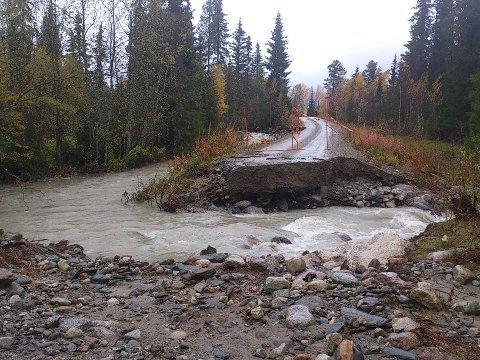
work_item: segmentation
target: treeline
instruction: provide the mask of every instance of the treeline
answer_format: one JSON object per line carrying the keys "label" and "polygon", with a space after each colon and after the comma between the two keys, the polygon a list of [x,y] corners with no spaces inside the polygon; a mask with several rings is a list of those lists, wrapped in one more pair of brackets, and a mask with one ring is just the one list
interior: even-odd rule
{"label": "treeline", "polygon": [[336,60],[328,67],[329,76],[325,81],[330,112],[335,117],[354,123],[372,125],[383,125],[396,133],[413,134],[435,138],[458,141],[470,136],[475,137],[480,141],[478,134],[480,130],[480,0],[418,0],[411,22],[411,39],[407,45],[407,51],[399,58],[395,56],[390,70],[384,72],[375,61],[370,61],[361,73],[358,68],[350,78],[346,79],[346,70],[340,61]]}
{"label": "treeline", "polygon": [[194,27],[190,2],[182,0],[147,0],[115,1],[78,0],[63,7],[51,0],[34,7],[29,0],[6,0],[1,3],[0,30],[0,180],[27,179],[75,169],[90,171],[121,169],[187,150],[197,137],[209,131],[231,124],[243,127],[243,115],[248,116],[250,128],[262,130],[284,127],[290,111],[288,92],[289,61],[282,20],[278,13],[265,59],[260,44],[254,44],[239,21],[234,33],[230,35],[221,0],[206,0],[199,24]]}

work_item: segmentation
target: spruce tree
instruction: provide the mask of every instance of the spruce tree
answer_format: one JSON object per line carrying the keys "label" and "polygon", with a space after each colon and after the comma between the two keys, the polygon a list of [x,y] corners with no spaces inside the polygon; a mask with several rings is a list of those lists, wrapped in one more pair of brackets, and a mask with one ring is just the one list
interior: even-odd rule
{"label": "spruce tree", "polygon": [[263,58],[261,52],[260,44],[257,41],[256,45],[255,54],[253,62],[253,73],[256,78],[262,78],[263,80],[264,74],[264,69]]}
{"label": "spruce tree", "polygon": [[87,75],[89,67],[90,57],[87,51],[88,47],[85,38],[85,29],[83,28],[84,24],[82,17],[80,13],[76,13],[74,20],[73,27],[70,31],[70,36],[68,42],[68,52],[73,55],[76,60],[81,63],[84,69],[85,74]]}
{"label": "spruce tree", "polygon": [[106,47],[105,42],[103,29],[103,25],[100,24],[95,40],[95,46],[93,49],[94,62],[95,64],[93,74],[94,74],[93,78],[94,84],[97,89],[101,89],[105,86],[105,82],[104,65],[107,59]]}
{"label": "spruce tree", "polygon": [[398,63],[397,56],[396,53],[393,61],[392,64],[390,71],[389,84],[391,87],[395,87],[398,81]]}
{"label": "spruce tree", "polygon": [[313,86],[310,91],[309,101],[307,113],[307,116],[311,117],[315,117],[317,115],[316,102]]}
{"label": "spruce tree", "polygon": [[357,76],[359,76],[360,75],[359,66],[357,65],[355,70],[353,74],[352,75],[351,79],[353,79],[353,80],[357,78]]}
{"label": "spruce tree", "polygon": [[432,30],[432,44],[430,57],[429,72],[430,78],[433,83],[439,75],[444,74],[450,69],[453,59],[453,52],[455,44],[455,35],[454,21],[455,17],[454,8],[454,0],[434,0],[435,15],[435,19]]}
{"label": "spruce tree", "polygon": [[57,5],[54,0],[49,0],[42,22],[38,44],[51,58],[54,64],[57,68],[59,65],[60,58],[62,54],[62,49],[60,34],[60,25],[58,21]]}
{"label": "spruce tree", "polygon": [[202,8],[202,14],[197,29],[198,36],[204,60],[207,70],[214,64],[226,64],[228,57],[228,25],[225,14],[223,11],[223,0],[207,0]]}
{"label": "spruce tree", "polygon": [[230,63],[234,73],[234,77],[235,81],[240,80],[246,73],[248,63],[247,44],[247,36],[243,28],[241,20],[240,19],[236,30],[233,35],[233,40],[231,44],[231,61]]}
{"label": "spruce tree", "polygon": [[49,110],[52,112],[56,146],[56,161],[61,166],[64,162],[63,156],[65,151],[64,144],[64,136],[67,131],[65,121],[65,119],[60,112],[61,102],[61,88],[62,84],[61,80],[60,65],[62,53],[62,47],[60,35],[60,25],[58,19],[57,6],[54,0],[49,0],[43,19],[38,43],[39,47],[47,54],[50,60],[51,68],[51,77],[50,81],[52,85],[53,109]]}
{"label": "spruce tree", "polygon": [[431,0],[417,0],[414,16],[410,19],[411,25],[411,39],[406,46],[407,46],[407,51],[405,55],[405,59],[409,65],[414,79],[417,80],[423,75],[427,74],[429,55],[431,40],[432,14]]}
{"label": "spruce tree", "polygon": [[[445,120],[449,123],[449,127],[460,131],[455,132],[455,138],[459,135],[465,136],[470,127],[468,115],[472,110],[472,93],[476,93],[473,89],[472,75],[476,74],[480,69],[480,1],[476,0],[458,0],[457,3],[457,46],[455,50],[454,70],[447,80],[447,99]],[[451,124],[452,119],[457,119],[457,124]]]}
{"label": "spruce tree", "polygon": [[173,63],[168,68],[168,75],[165,87],[167,110],[165,114],[167,136],[165,140],[165,146],[171,151],[177,151],[186,148],[201,132],[206,121],[203,109],[200,89],[203,81],[202,74],[201,60],[196,52],[194,31],[192,21],[193,16],[189,0],[169,0],[167,5],[166,24],[168,31],[166,41],[168,48],[173,49]]}
{"label": "spruce tree", "polygon": [[278,13],[275,21],[275,25],[270,42],[267,45],[267,51],[268,55],[266,65],[266,67],[269,71],[269,82],[275,81],[279,88],[282,95],[286,97],[288,93],[288,77],[290,73],[288,69],[291,63],[287,51],[287,39],[284,32],[282,19],[280,13]]}

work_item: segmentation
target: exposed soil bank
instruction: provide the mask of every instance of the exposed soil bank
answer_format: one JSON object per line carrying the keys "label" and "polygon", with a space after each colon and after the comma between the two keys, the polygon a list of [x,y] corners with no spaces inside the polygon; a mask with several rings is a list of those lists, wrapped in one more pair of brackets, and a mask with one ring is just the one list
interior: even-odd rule
{"label": "exposed soil bank", "polygon": [[370,181],[378,181],[385,185],[393,185],[407,181],[399,175],[386,172],[376,167],[352,158],[332,158],[334,159],[311,162],[279,163],[270,165],[248,166],[237,167],[226,173],[226,191],[228,195],[237,199],[265,195],[300,195],[319,191],[323,186],[330,186],[341,181],[359,179]]}
{"label": "exposed soil bank", "polygon": [[85,257],[80,247],[64,243],[47,247],[32,244],[18,237],[2,236],[0,266],[0,359],[42,359],[46,357],[72,359],[295,359],[478,359],[480,355],[479,276],[451,263],[435,260],[410,261],[405,258],[392,258],[385,265],[373,260],[367,268],[347,261],[337,254],[310,254],[286,261],[280,256],[242,258],[238,256],[218,253],[211,247],[182,264],[169,261],[154,263],[139,262],[127,256],[91,259]]}
{"label": "exposed soil bank", "polygon": [[329,160],[290,162],[254,165],[239,165],[227,161],[187,175],[189,184],[188,190],[172,191],[158,203],[163,210],[174,212],[180,210],[197,211],[201,209],[208,210],[215,206],[225,207],[233,212],[255,213],[285,211],[292,209],[308,209],[331,206],[381,207],[414,206],[428,211],[439,201],[433,195],[410,184],[406,178],[395,172],[383,170],[369,163],[352,158],[337,157]]}

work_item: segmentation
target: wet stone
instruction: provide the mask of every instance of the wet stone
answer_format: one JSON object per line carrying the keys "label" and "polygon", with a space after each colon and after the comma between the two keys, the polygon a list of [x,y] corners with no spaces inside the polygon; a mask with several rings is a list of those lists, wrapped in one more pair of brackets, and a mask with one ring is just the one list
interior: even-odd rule
{"label": "wet stone", "polygon": [[129,332],[124,335],[124,338],[129,339],[135,340],[139,340],[141,337],[141,331],[139,329],[135,329],[135,330]]}
{"label": "wet stone", "polygon": [[347,318],[353,318],[357,319],[367,326],[372,328],[384,326],[388,321],[387,319],[379,316],[368,314],[370,313],[363,312],[353,308],[341,307],[341,314]]}
{"label": "wet stone", "polygon": [[443,302],[437,294],[431,284],[426,282],[419,282],[415,288],[410,292],[410,297],[427,308],[440,310],[443,306]]}
{"label": "wet stone", "polygon": [[402,318],[394,318],[391,323],[392,329],[396,332],[406,331],[407,332],[416,330],[421,326],[409,317],[404,317]]}
{"label": "wet stone", "polygon": [[75,317],[71,317],[61,318],[59,321],[59,326],[60,330],[65,331],[73,327],[81,328],[89,326],[91,322],[90,318],[86,317],[76,316]]}
{"label": "wet stone", "polygon": [[282,277],[268,277],[265,282],[265,289],[268,290],[273,291],[283,289],[287,289],[291,286],[290,285],[289,281]]}
{"label": "wet stone", "polygon": [[0,349],[10,349],[13,345],[14,341],[14,337],[10,336],[4,336],[0,337]]}
{"label": "wet stone", "polygon": [[359,283],[358,279],[350,272],[348,271],[336,271],[332,273],[330,277],[333,282],[344,285],[349,286],[355,285]]}
{"label": "wet stone", "polygon": [[271,241],[272,243],[283,244],[292,244],[292,243],[288,238],[282,237],[273,237]]}
{"label": "wet stone", "polygon": [[465,267],[461,265],[458,265],[453,268],[453,276],[455,280],[459,283],[463,285],[468,283],[474,279],[475,277],[474,273]]}
{"label": "wet stone", "polygon": [[106,275],[99,273],[97,273],[90,278],[91,283],[94,284],[106,284],[110,281],[110,277]]}
{"label": "wet stone", "polygon": [[288,326],[292,328],[303,328],[307,327],[311,325],[315,322],[315,318],[313,316],[310,312],[307,306],[301,305],[293,305],[288,308],[286,319]]}
{"label": "wet stone", "polygon": [[468,315],[475,315],[480,313],[480,302],[475,300],[465,300],[467,301],[462,301],[458,302],[453,305],[453,309],[458,312],[461,312]]}
{"label": "wet stone", "polygon": [[398,348],[392,347],[386,347],[383,349],[383,353],[389,356],[402,360],[416,360],[416,356],[415,353],[403,350]]}
{"label": "wet stone", "polygon": [[302,258],[295,258],[288,260],[286,264],[286,271],[292,274],[296,274],[302,272],[307,269],[306,268],[306,263],[304,259]]}

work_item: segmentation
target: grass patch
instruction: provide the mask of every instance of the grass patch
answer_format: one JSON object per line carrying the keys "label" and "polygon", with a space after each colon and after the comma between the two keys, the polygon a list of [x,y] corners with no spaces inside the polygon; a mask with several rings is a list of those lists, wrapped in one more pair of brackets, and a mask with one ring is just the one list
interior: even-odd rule
{"label": "grass patch", "polygon": [[[452,219],[442,223],[436,223],[429,226],[424,233],[415,239],[416,249],[409,255],[415,260],[423,258],[429,253],[453,248],[463,248],[473,256],[473,252],[480,250],[480,221],[475,219],[467,220],[462,220]],[[453,256],[458,257],[464,256],[459,253]]]}

